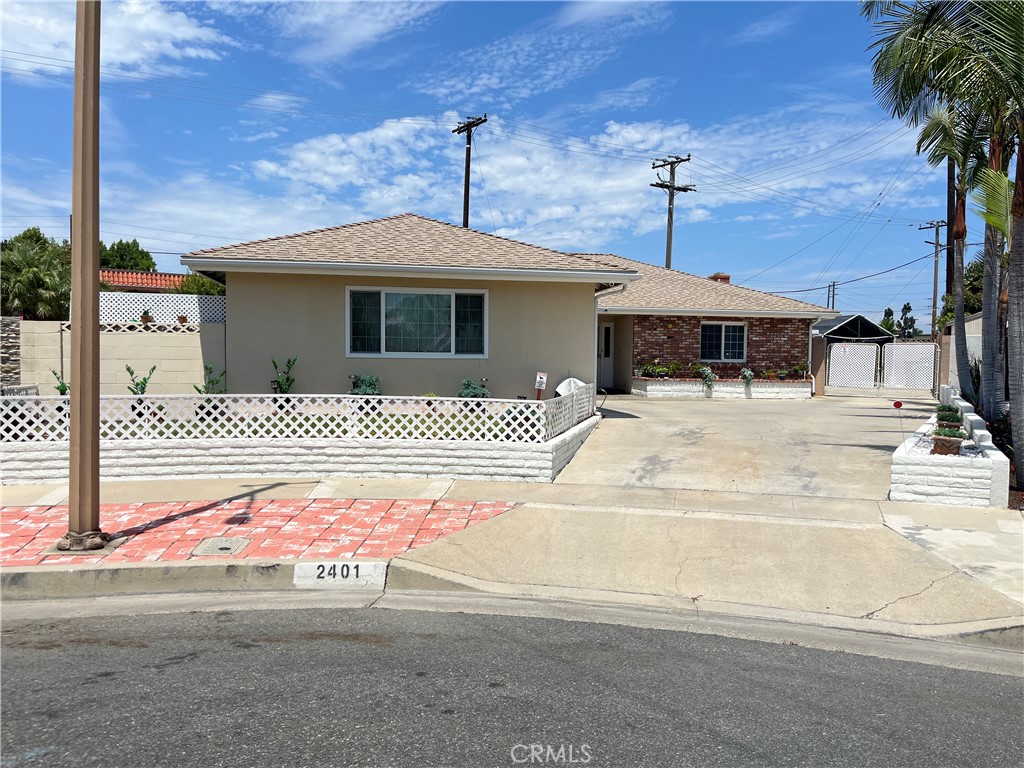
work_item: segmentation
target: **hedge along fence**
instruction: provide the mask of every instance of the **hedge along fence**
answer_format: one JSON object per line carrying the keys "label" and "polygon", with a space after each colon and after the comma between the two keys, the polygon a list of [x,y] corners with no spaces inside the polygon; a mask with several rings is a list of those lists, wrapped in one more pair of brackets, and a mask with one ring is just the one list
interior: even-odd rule
{"label": "hedge along fence", "polygon": [[[100,398],[101,459],[105,476],[139,477],[278,474],[419,477],[426,476],[551,481],[595,426],[594,385],[587,385],[564,397],[546,401],[331,395],[273,395],[112,396]],[[0,434],[5,456],[4,483],[55,482],[66,477],[68,442],[68,399],[59,397],[0,399]]]}

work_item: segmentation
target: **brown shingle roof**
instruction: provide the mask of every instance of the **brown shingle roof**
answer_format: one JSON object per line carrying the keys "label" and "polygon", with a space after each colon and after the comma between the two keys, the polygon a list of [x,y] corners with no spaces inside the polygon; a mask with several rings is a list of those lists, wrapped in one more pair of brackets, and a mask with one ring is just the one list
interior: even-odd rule
{"label": "brown shingle roof", "polygon": [[178,288],[185,275],[179,274],[117,269],[100,269],[99,274],[99,280],[113,288],[125,290],[130,289],[163,291]]}
{"label": "brown shingle roof", "polygon": [[281,264],[296,263],[367,267],[376,265],[449,268],[519,270],[553,270],[571,272],[609,272],[614,283],[633,267],[612,266],[601,260],[578,254],[569,254],[492,235],[407,213],[396,216],[193,252],[181,258],[195,269],[204,269],[203,261],[238,260]]}
{"label": "brown shingle roof", "polygon": [[827,308],[736,285],[721,282],[610,254],[586,254],[590,258],[625,269],[632,269],[640,273],[640,279],[627,284],[625,288],[599,297],[599,308],[609,311],[635,309],[650,310],[650,314],[687,312],[743,315],[747,313],[765,314],[772,313],[801,313],[829,316],[835,313]]}

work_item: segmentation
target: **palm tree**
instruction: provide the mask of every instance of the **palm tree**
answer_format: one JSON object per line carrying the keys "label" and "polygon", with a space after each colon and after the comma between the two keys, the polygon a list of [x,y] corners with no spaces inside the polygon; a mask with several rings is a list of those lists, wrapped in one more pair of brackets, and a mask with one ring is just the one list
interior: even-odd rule
{"label": "palm tree", "polygon": [[69,318],[70,301],[71,263],[69,254],[59,247],[41,246],[26,242],[17,242],[2,253],[0,268],[0,296],[3,314],[21,316],[29,320],[65,320]]}
{"label": "palm tree", "polygon": [[[981,96],[991,117],[1004,110],[1003,119],[1011,137],[1004,157],[1011,155],[1014,137],[1017,143],[1014,189],[1010,210],[1010,247],[1007,269],[1007,311],[1006,332],[1012,435],[1019,456],[1024,440],[1024,161],[1020,147],[1024,132],[1024,5],[1018,0],[1001,1],[961,0],[954,2],[915,2],[873,0],[862,5],[862,14],[876,21],[879,32],[874,68],[876,92],[894,115],[915,119],[932,99],[954,102]],[[990,247],[990,272],[984,304],[994,307],[999,299],[992,292],[997,283],[991,277],[997,243],[994,238]],[[997,168],[996,152],[990,152],[990,167]],[[1018,478],[1018,487],[1024,487],[1024,478]],[[989,323],[988,336],[994,331]]]}
{"label": "palm tree", "polygon": [[966,214],[966,203],[969,191],[974,187],[977,172],[986,165],[983,151],[986,123],[985,116],[978,110],[972,110],[967,104],[951,108],[940,106],[933,108],[930,117],[922,128],[917,147],[918,152],[926,151],[929,164],[937,165],[952,157],[956,167],[955,188],[955,216],[952,229],[954,257],[954,305],[955,349],[959,387],[963,396],[972,400],[975,395],[971,378],[966,341],[964,303],[964,253],[967,233]]}

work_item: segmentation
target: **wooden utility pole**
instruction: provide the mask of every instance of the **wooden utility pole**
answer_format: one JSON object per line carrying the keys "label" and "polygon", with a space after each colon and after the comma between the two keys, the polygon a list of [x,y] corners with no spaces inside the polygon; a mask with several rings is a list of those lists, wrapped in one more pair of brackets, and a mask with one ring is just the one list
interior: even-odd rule
{"label": "wooden utility pole", "polygon": [[675,180],[676,166],[691,159],[689,154],[684,158],[677,156],[671,156],[666,159],[656,159],[652,164],[652,169],[669,168],[669,180],[663,180],[659,174],[657,183],[651,183],[650,186],[665,189],[668,193],[669,198],[668,203],[666,250],[665,267],[671,270],[674,209],[674,197],[676,192],[686,192],[695,191],[695,187],[691,185],[676,185]]}
{"label": "wooden utility pole", "polygon": [[468,229],[469,225],[470,174],[472,133],[473,129],[487,122],[486,112],[482,117],[467,117],[466,121],[459,124],[452,132],[456,134],[465,133],[466,137],[464,184],[463,227]]}
{"label": "wooden utility pole", "polygon": [[917,229],[921,230],[934,228],[934,242],[926,241],[927,244],[933,244],[935,248],[934,255],[933,293],[931,319],[931,332],[933,343],[938,343],[938,333],[936,329],[939,275],[940,248],[941,244],[939,234],[942,227],[946,225],[946,221],[938,220],[940,221],[931,221]]}
{"label": "wooden utility pole", "polygon": [[100,530],[99,513],[99,229],[99,120],[100,2],[96,0],[78,0],[76,7],[76,35],[73,114],[73,172],[71,241],[72,259],[70,433],[69,470],[69,508],[68,531],[56,546],[62,550],[91,550],[103,548],[110,538]]}

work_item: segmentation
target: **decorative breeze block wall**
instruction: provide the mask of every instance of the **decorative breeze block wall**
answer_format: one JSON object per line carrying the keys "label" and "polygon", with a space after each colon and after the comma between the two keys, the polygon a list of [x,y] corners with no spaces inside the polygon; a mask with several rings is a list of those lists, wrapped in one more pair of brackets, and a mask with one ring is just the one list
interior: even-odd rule
{"label": "decorative breeze block wall", "polygon": [[100,300],[100,323],[137,323],[144,311],[149,310],[156,323],[172,323],[177,321],[178,316],[185,315],[190,323],[224,323],[226,316],[226,297],[181,294],[111,292],[101,292],[99,296]]}

